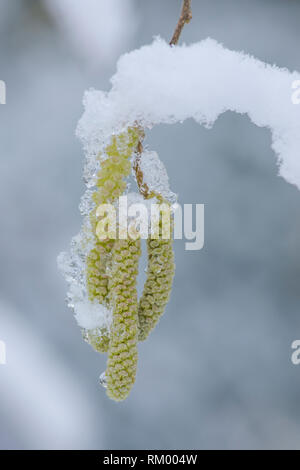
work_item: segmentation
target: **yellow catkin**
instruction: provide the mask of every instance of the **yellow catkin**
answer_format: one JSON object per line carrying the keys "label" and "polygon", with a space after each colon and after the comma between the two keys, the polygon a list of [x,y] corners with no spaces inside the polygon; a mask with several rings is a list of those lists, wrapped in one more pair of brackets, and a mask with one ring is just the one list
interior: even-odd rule
{"label": "yellow catkin", "polygon": [[135,381],[138,355],[137,349],[138,333],[138,305],[136,285],[136,280],[138,272],[139,257],[141,253],[140,246],[140,240],[133,240],[129,238],[125,240],[117,240],[114,246],[110,282],[110,304],[113,310],[113,319],[111,329],[106,373],[107,387],[107,395],[116,401],[124,400],[128,395]]}
{"label": "yellow catkin", "polygon": [[[107,157],[101,164],[101,170],[97,173],[96,190],[93,196],[96,207],[90,215],[90,220],[95,240],[95,245],[87,257],[86,274],[88,294],[91,301],[96,301],[102,304],[107,304],[108,298],[108,281],[107,268],[111,255],[114,244],[114,240],[107,240],[101,241],[97,238],[96,233],[97,222],[96,213],[97,208],[100,204],[113,203],[117,198],[121,196],[126,188],[126,183],[125,179],[130,173],[131,169],[130,158],[137,145],[139,137],[138,130],[129,127],[126,132],[112,137],[110,144],[106,147],[105,152]],[[107,352],[109,341],[108,333],[102,330],[91,330],[86,332],[87,340],[98,352]]]}
{"label": "yellow catkin", "polygon": [[139,304],[138,314],[139,320],[139,340],[144,341],[155,327],[165,309],[170,297],[175,270],[173,243],[170,233],[170,239],[162,239],[162,224],[160,219],[160,235],[158,239],[154,239],[149,238],[147,242],[148,258],[147,277]]}
{"label": "yellow catkin", "polygon": [[88,273],[87,280],[87,284],[89,295],[90,300],[94,301],[96,299],[100,304],[105,303],[108,293],[108,277],[106,273],[106,267],[114,242],[115,241],[109,240],[107,241],[96,241],[94,249],[92,249],[87,258],[87,269]]}

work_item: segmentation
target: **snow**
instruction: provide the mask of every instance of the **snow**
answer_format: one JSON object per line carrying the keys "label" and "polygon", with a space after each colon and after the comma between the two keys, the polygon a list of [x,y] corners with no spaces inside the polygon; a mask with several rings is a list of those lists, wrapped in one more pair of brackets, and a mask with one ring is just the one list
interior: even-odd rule
{"label": "snow", "polygon": [[98,328],[103,328],[109,331],[110,327],[112,318],[112,312],[103,305],[99,305],[98,303],[92,303],[88,301],[76,303],[74,308],[75,312],[75,317],[78,324],[81,328],[88,330],[92,330]]}
{"label": "snow", "polygon": [[111,79],[112,87],[109,92],[90,90],[86,92],[84,99],[85,111],[78,125],[77,133],[85,147],[89,168],[93,167],[93,162],[98,152],[102,151],[111,134],[137,122],[146,128],[150,128],[156,124],[182,122],[190,117],[200,124],[211,127],[218,117],[228,110],[247,115],[256,126],[269,128],[272,136],[272,147],[275,152],[279,166],[279,174],[289,182],[300,188],[300,161],[298,157],[300,146],[300,107],[292,103],[292,83],[300,78],[299,73],[269,65],[241,52],[231,51],[209,38],[196,44],[171,47],[160,38],[156,38],[152,44],[123,55],[118,62],[116,74]]}

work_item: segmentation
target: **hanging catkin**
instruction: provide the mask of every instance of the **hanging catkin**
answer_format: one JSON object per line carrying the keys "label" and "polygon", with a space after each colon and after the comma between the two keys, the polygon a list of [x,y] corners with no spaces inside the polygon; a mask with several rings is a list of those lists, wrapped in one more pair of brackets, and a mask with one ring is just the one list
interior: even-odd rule
{"label": "hanging catkin", "polygon": [[[112,203],[118,199],[123,193],[126,187],[126,183],[125,179],[129,174],[131,170],[130,158],[137,144],[139,136],[137,130],[128,127],[126,132],[112,138],[111,143],[106,147],[105,152],[107,158],[101,163],[101,169],[97,174],[96,190],[93,195],[93,199],[96,206],[90,215],[90,221],[95,241],[95,245],[87,257],[86,268],[86,279],[89,298],[92,302],[96,302],[108,306],[109,280],[108,276],[109,264],[115,240],[99,240],[96,235],[97,221],[96,213],[97,207],[101,204]],[[86,340],[99,352],[107,352],[109,343],[109,332],[102,329],[87,330],[84,333]]]}
{"label": "hanging catkin", "polygon": [[[102,204],[114,203],[124,192],[126,188],[125,178],[129,175],[131,169],[130,158],[137,146],[140,135],[138,129],[128,128],[126,132],[112,138],[111,142],[105,150],[106,158],[101,164],[101,169],[97,174],[96,189],[93,195],[95,207],[90,214],[90,223],[94,238],[94,247],[87,256],[86,265],[86,281],[90,301],[105,305],[112,313],[112,321],[110,329],[100,328],[85,331],[84,336],[93,348],[99,352],[108,352],[107,368],[105,374],[108,396],[117,401],[124,400],[128,395],[135,381],[138,355],[137,348],[137,340],[145,340],[155,326],[163,312],[169,299],[174,273],[174,259],[171,235],[164,239],[163,232],[163,219],[159,216],[158,233],[156,239],[149,238],[147,242],[148,252],[148,261],[147,278],[141,298],[138,304],[136,284],[139,260],[141,252],[139,238],[133,239],[128,236],[125,240],[105,238],[99,240],[97,209]],[[162,203],[167,202],[158,194],[152,194]]]}
{"label": "hanging catkin", "polygon": [[139,304],[138,317],[139,315],[139,340],[144,341],[155,327],[165,309],[170,297],[175,270],[173,246],[171,233],[173,224],[171,218],[169,220],[170,227],[169,234],[169,238],[163,239],[162,220],[160,216],[159,227],[159,235],[157,239],[148,238],[147,243],[148,256],[147,277]]}
{"label": "hanging catkin", "polygon": [[140,253],[140,240],[132,240],[129,238],[125,240],[117,240],[113,249],[111,271],[109,287],[110,294],[110,304],[113,311],[113,319],[111,329],[106,373],[107,387],[107,393],[109,397],[117,401],[124,400],[128,395],[135,381],[138,354],[137,350],[138,332],[138,308],[136,282]]}

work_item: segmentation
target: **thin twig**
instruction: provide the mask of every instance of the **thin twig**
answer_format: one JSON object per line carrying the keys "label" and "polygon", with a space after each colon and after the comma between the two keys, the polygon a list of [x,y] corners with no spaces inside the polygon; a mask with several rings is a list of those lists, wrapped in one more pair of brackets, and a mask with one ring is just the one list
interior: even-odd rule
{"label": "thin twig", "polygon": [[182,31],[185,24],[190,22],[191,18],[192,20],[191,0],[183,0],[183,6],[182,4],[181,14],[177,24],[172,38],[170,42],[170,45],[175,45],[177,44]]}
{"label": "thin twig", "polygon": [[140,194],[146,199],[149,198],[149,189],[148,185],[144,182],[144,176],[140,165],[141,157],[143,150],[142,140],[140,138],[138,145],[137,144],[136,155],[135,160],[133,165],[133,169],[135,172],[136,181],[139,189]]}
{"label": "thin twig", "polygon": [[[148,186],[144,181],[144,176],[140,166],[141,157],[143,150],[142,138],[140,138],[136,151],[136,157],[134,163],[133,168],[135,172],[136,180],[140,194],[146,199],[151,197]],[[169,44],[172,46],[177,44],[184,26],[192,19],[191,0],[183,0],[183,2],[180,17],[177,24],[171,40]]]}

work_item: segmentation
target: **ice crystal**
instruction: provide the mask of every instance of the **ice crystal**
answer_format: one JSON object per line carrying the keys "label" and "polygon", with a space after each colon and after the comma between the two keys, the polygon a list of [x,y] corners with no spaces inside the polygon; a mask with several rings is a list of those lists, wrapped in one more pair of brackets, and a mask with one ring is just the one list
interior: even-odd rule
{"label": "ice crystal", "polygon": [[144,150],[141,156],[140,161],[140,167],[142,172],[144,176],[144,182],[148,187],[150,191],[161,195],[164,199],[168,201],[172,204],[176,203],[177,199],[177,195],[170,190],[169,181],[168,175],[165,167],[163,163],[158,156],[157,152],[153,151]]}

